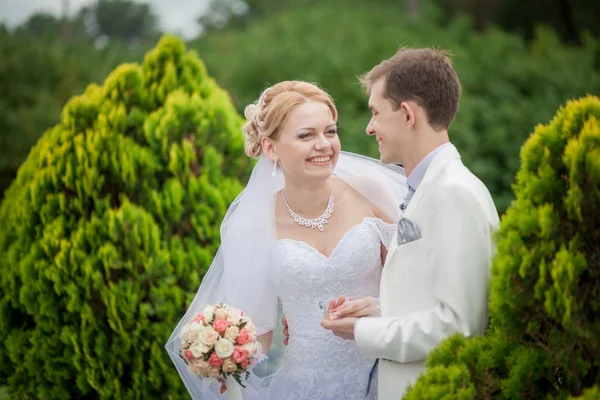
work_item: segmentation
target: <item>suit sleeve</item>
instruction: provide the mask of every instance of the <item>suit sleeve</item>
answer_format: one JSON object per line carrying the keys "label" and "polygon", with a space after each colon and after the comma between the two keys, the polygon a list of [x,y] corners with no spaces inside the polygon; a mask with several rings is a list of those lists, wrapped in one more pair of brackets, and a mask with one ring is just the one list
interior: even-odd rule
{"label": "suit sleeve", "polygon": [[436,200],[431,212],[431,226],[427,233],[433,246],[425,261],[431,264],[433,279],[433,294],[437,303],[432,308],[413,313],[402,318],[388,317],[359,319],[355,326],[355,339],[360,352],[374,358],[380,358],[403,363],[424,360],[431,349],[435,347],[444,339],[450,335],[459,332],[468,337],[485,333],[487,322],[488,283],[493,246],[491,238],[493,227],[475,196],[461,187],[444,188],[444,196]]}

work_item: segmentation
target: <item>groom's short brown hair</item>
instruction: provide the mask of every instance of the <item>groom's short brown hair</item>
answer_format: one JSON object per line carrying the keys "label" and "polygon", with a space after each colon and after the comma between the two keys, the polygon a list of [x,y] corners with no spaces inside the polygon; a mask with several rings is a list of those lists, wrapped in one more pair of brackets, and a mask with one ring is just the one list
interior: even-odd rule
{"label": "groom's short brown hair", "polygon": [[399,108],[401,103],[405,101],[415,101],[426,111],[429,124],[435,129],[448,129],[457,113],[461,91],[461,84],[453,67],[448,52],[429,48],[416,49],[406,48],[400,48],[395,55],[377,65],[359,79],[366,92],[370,94],[371,86],[380,79],[385,78],[384,95],[392,104],[395,110]]}

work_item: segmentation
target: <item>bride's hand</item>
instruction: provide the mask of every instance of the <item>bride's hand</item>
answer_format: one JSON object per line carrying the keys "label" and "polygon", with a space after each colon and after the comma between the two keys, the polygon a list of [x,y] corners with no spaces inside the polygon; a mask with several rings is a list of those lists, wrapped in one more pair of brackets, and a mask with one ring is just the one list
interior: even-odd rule
{"label": "bride's hand", "polygon": [[286,317],[284,317],[282,318],[283,332],[284,337],[283,344],[287,346],[289,342],[289,329]]}
{"label": "bride's hand", "polygon": [[326,317],[327,318],[331,319],[331,317],[335,311],[341,307],[342,305],[348,301],[353,301],[356,299],[353,297],[348,297],[347,300],[345,296],[339,296],[337,300],[335,299],[330,300],[328,306],[328,313]]}
{"label": "bride's hand", "polygon": [[380,311],[376,300],[370,296],[365,298],[348,300],[336,305],[332,310],[330,301],[330,314],[332,320],[348,317],[380,317]]}
{"label": "bride's hand", "polygon": [[[331,315],[336,309],[340,307],[347,301],[345,296],[339,296],[338,299],[333,299],[329,301],[328,308],[329,315]],[[354,298],[350,297],[349,296],[348,300],[354,300]]]}

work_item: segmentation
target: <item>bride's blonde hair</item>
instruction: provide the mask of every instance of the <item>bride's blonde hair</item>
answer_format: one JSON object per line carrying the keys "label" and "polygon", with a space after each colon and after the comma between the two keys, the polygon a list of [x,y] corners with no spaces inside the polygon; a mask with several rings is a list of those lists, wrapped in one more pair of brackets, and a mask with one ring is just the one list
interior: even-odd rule
{"label": "bride's blonde hair", "polygon": [[328,106],[336,123],[337,121],[337,110],[331,96],[315,84],[301,81],[283,81],[263,91],[258,100],[245,108],[244,114],[247,121],[242,129],[245,135],[245,153],[252,158],[259,158],[262,153],[261,139],[266,136],[276,140],[281,125],[290,111],[299,105],[309,101],[322,102]]}

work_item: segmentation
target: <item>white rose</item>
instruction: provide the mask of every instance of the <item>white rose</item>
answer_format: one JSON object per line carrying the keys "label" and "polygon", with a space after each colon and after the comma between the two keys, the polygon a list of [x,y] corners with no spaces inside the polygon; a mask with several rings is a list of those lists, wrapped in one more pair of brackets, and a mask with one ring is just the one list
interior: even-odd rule
{"label": "white rose", "polygon": [[255,355],[257,351],[257,347],[256,342],[252,342],[245,344],[241,347],[248,351],[249,357],[251,357]]}
{"label": "white rose", "polygon": [[250,331],[254,330],[254,326],[250,318],[246,316],[241,316],[240,319],[240,323],[245,323],[247,324],[243,327],[246,328]]}
{"label": "white rose", "polygon": [[240,323],[241,315],[241,311],[237,309],[229,309],[228,311],[227,320],[233,325],[237,325]]}
{"label": "white rose", "polygon": [[236,326],[230,326],[230,328],[229,326],[225,332],[224,337],[224,338],[232,342],[234,344],[239,333],[239,328]]}
{"label": "white rose", "polygon": [[202,324],[197,322],[192,322],[194,323],[189,324],[189,327],[188,332],[194,333],[198,333],[206,327]]}
{"label": "white rose", "polygon": [[182,329],[181,333],[182,337],[184,335],[190,331],[190,326],[186,324]]}
{"label": "white rose", "polygon": [[220,318],[225,319],[227,316],[227,311],[221,308],[217,308],[214,312],[215,320],[216,318]]}
{"label": "white rose", "polygon": [[237,370],[237,366],[230,358],[226,358],[228,359],[223,360],[223,363],[221,367],[224,373],[231,373],[236,371]]}
{"label": "white rose", "polygon": [[195,359],[197,360],[194,360],[190,363],[190,367],[193,373],[200,376],[207,377],[208,377],[209,371],[211,368],[210,364],[206,361],[202,359]]}
{"label": "white rose", "polygon": [[195,358],[200,358],[210,350],[210,347],[205,344],[198,341],[197,340],[189,349]]}
{"label": "white rose", "polygon": [[210,326],[206,326],[201,330],[199,331],[198,336],[198,340],[203,343],[210,347],[214,346],[220,336],[218,332],[217,332]]}
{"label": "white rose", "polygon": [[234,350],[234,346],[232,342],[226,339],[221,338],[217,342],[215,346],[215,351],[220,358],[224,359],[231,356]]}
{"label": "white rose", "polygon": [[207,306],[202,312],[204,316],[207,323],[212,321],[214,316],[214,307],[212,306]]}
{"label": "white rose", "polygon": [[210,369],[208,371],[208,377],[215,378],[219,376],[220,374],[220,368],[218,367],[210,367]]}
{"label": "white rose", "polygon": [[181,336],[182,342],[182,346],[185,347],[186,347],[193,343],[198,337],[199,336],[197,332],[187,332]]}

